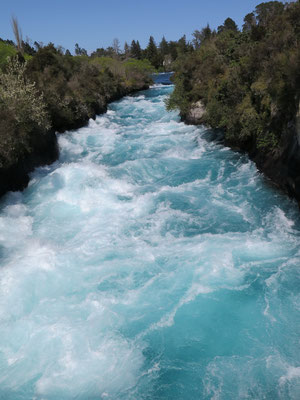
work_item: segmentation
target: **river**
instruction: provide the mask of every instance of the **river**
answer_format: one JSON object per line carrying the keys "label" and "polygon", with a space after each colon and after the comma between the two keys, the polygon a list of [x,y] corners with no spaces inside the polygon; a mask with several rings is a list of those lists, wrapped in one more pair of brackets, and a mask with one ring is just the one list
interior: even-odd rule
{"label": "river", "polygon": [[274,189],[246,156],[232,151],[219,143],[217,133],[181,123],[177,113],[165,111],[164,100],[174,88],[157,84],[148,90],[111,104],[107,113],[98,117],[85,128],[59,136],[60,159],[50,166],[37,169],[32,175],[29,187],[23,192],[9,193],[0,202],[0,400],[128,399],[188,399],[300,399],[300,393],[300,245],[300,217],[295,203]]}

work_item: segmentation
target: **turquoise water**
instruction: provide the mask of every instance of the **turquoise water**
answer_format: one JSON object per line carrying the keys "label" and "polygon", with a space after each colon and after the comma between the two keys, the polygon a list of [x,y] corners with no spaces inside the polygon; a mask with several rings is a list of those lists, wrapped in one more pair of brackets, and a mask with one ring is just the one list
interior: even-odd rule
{"label": "turquoise water", "polygon": [[215,133],[180,123],[177,113],[166,113],[163,100],[173,88],[156,86],[147,91],[112,104],[107,114],[99,117],[87,127],[58,137],[61,150],[60,161],[34,172],[29,187],[22,193],[10,193],[2,200],[0,219],[0,400],[121,399],[300,399],[299,313],[300,309],[300,226],[299,211],[294,203],[274,190],[245,156],[235,153],[219,144]]}

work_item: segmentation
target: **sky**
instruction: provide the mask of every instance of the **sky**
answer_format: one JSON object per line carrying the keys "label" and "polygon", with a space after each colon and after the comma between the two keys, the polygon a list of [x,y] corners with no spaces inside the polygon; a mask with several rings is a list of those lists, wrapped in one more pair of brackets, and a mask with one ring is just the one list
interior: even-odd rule
{"label": "sky", "polygon": [[90,52],[100,47],[106,47],[112,45],[113,39],[118,37],[122,48],[125,41],[130,44],[133,39],[138,40],[143,48],[147,45],[150,35],[154,37],[158,44],[163,35],[168,40],[178,40],[184,33],[190,41],[192,37],[192,32],[205,26],[209,23],[212,28],[217,28],[228,17],[234,19],[238,25],[242,25],[244,16],[254,10],[255,6],[263,1],[250,0],[131,0],[0,0],[1,7],[0,20],[0,39],[14,39],[11,24],[12,15],[17,18],[22,30],[23,37],[46,44],[52,42],[56,45],[60,45],[74,53],[75,42]]}

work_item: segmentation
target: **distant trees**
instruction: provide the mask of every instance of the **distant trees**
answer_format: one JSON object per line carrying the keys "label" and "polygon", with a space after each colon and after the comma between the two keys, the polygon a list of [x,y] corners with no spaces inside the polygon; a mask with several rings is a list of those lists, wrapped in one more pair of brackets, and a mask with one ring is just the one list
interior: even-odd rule
{"label": "distant trees", "polygon": [[124,47],[124,53],[125,59],[129,58],[131,54],[130,48],[127,42],[125,40]]}
{"label": "distant trees", "polygon": [[22,41],[22,46],[24,53],[25,53],[32,56],[36,53],[36,50],[31,46],[29,42],[31,41],[27,38],[26,41]]}
{"label": "distant trees", "polygon": [[[185,34],[177,41],[167,41],[164,35],[158,45],[157,45],[153,36],[150,36],[148,43],[145,49],[142,49],[138,40],[133,39],[130,45],[125,41],[123,49],[121,47],[119,39],[115,38],[113,41],[112,45],[106,48],[100,47],[91,53],[91,57],[111,57],[122,60],[134,59],[139,60],[149,60],[152,65],[158,70],[172,70],[172,64],[178,57],[194,50],[193,44],[187,41]],[[196,38],[199,42],[205,38],[210,36],[211,30],[208,26],[201,31],[202,39]],[[75,54],[79,56],[87,54],[86,50],[82,48],[76,42],[75,47]],[[35,43],[36,49],[39,45]]]}
{"label": "distant trees", "polygon": [[118,38],[115,38],[113,41],[113,46],[112,44],[113,50],[113,54],[114,52],[115,57],[119,57],[118,56],[120,53],[120,43]]}
{"label": "distant trees", "polygon": [[280,15],[283,11],[285,7],[285,6],[282,2],[278,1],[268,1],[270,2],[265,2],[260,4],[256,6],[255,11],[257,22],[259,24],[263,26],[267,26],[268,22],[273,21],[276,16],[276,15]]}
{"label": "distant trees", "polygon": [[250,32],[256,24],[256,19],[254,13],[252,12],[253,13],[248,13],[244,18],[244,23],[242,27],[243,32]]}
{"label": "distant trees", "polygon": [[75,54],[78,56],[87,56],[87,52],[86,49],[79,47],[79,45],[77,42],[75,45]]}
{"label": "distant trees", "polygon": [[203,28],[202,29],[201,31],[197,30],[194,31],[192,35],[193,35],[194,39],[193,40],[193,44],[195,49],[199,49],[202,43],[204,43],[204,41],[210,39],[213,33],[208,23],[207,26]]}
{"label": "distant trees", "polygon": [[217,31],[219,32],[217,33],[221,33],[225,31],[230,31],[237,32],[238,30],[237,23],[236,25],[235,21],[230,18],[227,18],[224,22],[224,24],[218,27]]}
{"label": "distant trees", "polygon": [[145,48],[145,53],[146,57],[151,63],[155,68],[158,68],[160,66],[161,62],[156,44],[154,39],[153,36],[150,36],[148,45],[146,49]]}
{"label": "distant trees", "polygon": [[39,42],[35,41],[34,44],[35,50],[37,51],[43,47],[43,43],[41,42]]}
{"label": "distant trees", "polygon": [[130,50],[132,58],[138,59],[138,60],[142,58],[142,54],[141,47],[139,43],[139,41],[132,40],[131,46]]}
{"label": "distant trees", "polygon": [[159,45],[159,50],[161,54],[163,57],[167,55],[169,52],[169,46],[167,40],[166,41],[165,36],[163,36]]}
{"label": "distant trees", "polygon": [[98,48],[93,52],[91,53],[91,57],[102,57],[106,56],[106,50],[102,47],[103,48]]}

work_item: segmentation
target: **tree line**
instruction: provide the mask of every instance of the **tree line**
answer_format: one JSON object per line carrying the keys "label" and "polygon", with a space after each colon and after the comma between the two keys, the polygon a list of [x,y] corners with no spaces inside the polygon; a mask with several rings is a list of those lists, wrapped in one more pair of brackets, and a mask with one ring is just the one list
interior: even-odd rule
{"label": "tree line", "polygon": [[[179,56],[192,51],[197,47],[196,41],[188,42],[185,35],[176,41],[167,41],[164,35],[158,45],[153,36],[150,36],[147,46],[143,49],[140,44],[139,40],[134,40],[129,44],[125,42],[122,50],[119,39],[115,38],[112,43],[112,45],[105,48],[102,47],[98,48],[89,55],[87,50],[76,43],[74,49],[74,56],[107,57],[109,57],[121,60],[122,61],[130,59],[143,60],[148,60],[155,69],[159,71],[167,71],[171,70],[174,62]],[[10,40],[4,40],[0,38],[0,41],[17,47],[19,51],[23,52],[28,55],[32,56],[45,46],[42,42],[35,41],[33,42],[29,39],[24,40],[21,38],[19,45]],[[71,50],[67,49],[65,50],[62,46],[55,46],[63,55],[72,56]],[[197,35],[197,31],[195,31],[193,35]]]}

